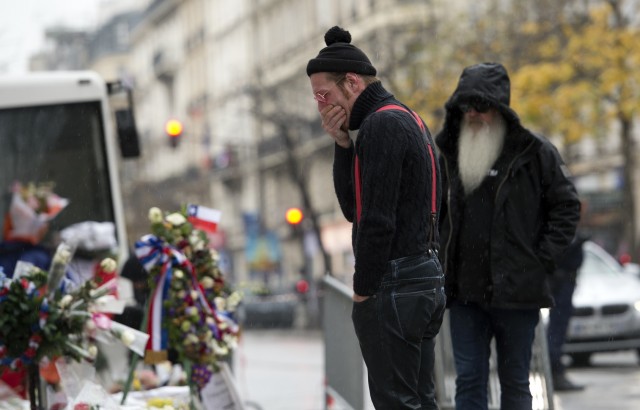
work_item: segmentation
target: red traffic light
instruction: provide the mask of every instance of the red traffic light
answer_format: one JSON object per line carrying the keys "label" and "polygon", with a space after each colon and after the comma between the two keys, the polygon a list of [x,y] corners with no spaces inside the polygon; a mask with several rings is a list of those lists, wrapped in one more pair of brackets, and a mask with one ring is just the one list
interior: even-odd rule
{"label": "red traffic light", "polygon": [[285,217],[286,221],[290,224],[292,225],[296,225],[300,223],[304,217],[302,211],[298,208],[289,208],[286,212]]}
{"label": "red traffic light", "polygon": [[183,128],[182,123],[179,121],[175,119],[170,119],[165,125],[165,130],[167,134],[171,137],[177,137],[181,135]]}
{"label": "red traffic light", "polygon": [[302,279],[301,279],[297,281],[295,287],[297,292],[301,294],[306,294],[309,290],[309,284],[306,280]]}

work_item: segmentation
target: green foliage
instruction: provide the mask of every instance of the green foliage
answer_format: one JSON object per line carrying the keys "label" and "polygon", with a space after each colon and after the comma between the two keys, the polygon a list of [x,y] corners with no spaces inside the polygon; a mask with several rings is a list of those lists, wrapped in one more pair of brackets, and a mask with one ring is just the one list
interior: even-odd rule
{"label": "green foliage", "polygon": [[25,364],[36,362],[45,357],[51,358],[64,355],[75,359],[90,358],[88,353],[81,348],[83,343],[85,326],[88,317],[87,308],[92,297],[91,293],[96,287],[94,282],[88,281],[79,290],[68,294],[68,302],[62,303],[63,295],[58,291],[49,296],[46,288],[48,273],[34,267],[26,275],[14,280],[3,278],[0,282],[0,365],[18,368]]}

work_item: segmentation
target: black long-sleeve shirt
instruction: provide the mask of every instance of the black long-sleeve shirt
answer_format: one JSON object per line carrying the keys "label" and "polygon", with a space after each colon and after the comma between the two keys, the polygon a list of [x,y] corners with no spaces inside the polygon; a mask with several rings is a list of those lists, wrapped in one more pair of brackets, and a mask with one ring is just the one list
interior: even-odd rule
{"label": "black long-sleeve shirt", "polygon": [[[380,107],[393,104],[404,106],[377,82],[368,86],[357,99],[351,113],[349,129],[358,131],[356,143],[345,149],[336,144],[333,169],[335,190],[343,213],[348,221],[353,222],[352,241],[355,258],[354,291],[360,295],[371,295],[376,292],[390,260],[423,253],[432,245],[429,241],[431,233],[436,244],[438,240],[437,231],[431,232],[430,223],[432,186],[431,182],[432,168],[425,138],[434,146],[430,135],[422,132],[416,120],[410,113],[394,110],[375,112]],[[353,163],[356,152],[360,163],[362,209],[360,222],[356,222]],[[439,204],[440,189],[438,185],[437,195]]]}

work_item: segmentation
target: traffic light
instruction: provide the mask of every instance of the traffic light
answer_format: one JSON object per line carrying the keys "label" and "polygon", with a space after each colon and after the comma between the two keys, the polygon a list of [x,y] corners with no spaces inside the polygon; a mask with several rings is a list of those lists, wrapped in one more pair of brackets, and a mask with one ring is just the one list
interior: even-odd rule
{"label": "traffic light", "polygon": [[170,143],[171,147],[175,148],[178,144],[183,130],[183,127],[181,122],[175,119],[171,119],[166,122],[165,127],[165,131],[169,138]]}
{"label": "traffic light", "polygon": [[285,217],[286,221],[291,225],[297,225],[303,220],[304,216],[302,211],[298,208],[292,207],[294,208],[289,208],[286,212]]}

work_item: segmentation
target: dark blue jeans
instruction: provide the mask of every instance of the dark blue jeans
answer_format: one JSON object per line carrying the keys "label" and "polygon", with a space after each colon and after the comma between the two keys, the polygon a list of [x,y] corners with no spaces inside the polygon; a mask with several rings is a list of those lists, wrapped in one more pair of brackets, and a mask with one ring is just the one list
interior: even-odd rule
{"label": "dark blue jeans", "polygon": [[474,303],[464,304],[454,301],[450,306],[450,325],[456,372],[456,409],[465,410],[488,409],[488,388],[490,345],[492,338],[496,339],[497,365],[501,389],[501,410],[532,410],[532,397],[529,386],[529,374],[535,328],[539,320],[539,309],[508,309],[484,308]]}
{"label": "dark blue jeans", "polygon": [[567,330],[573,310],[572,298],[576,285],[574,281],[569,279],[555,278],[551,282],[552,295],[555,301],[555,307],[550,309],[547,331],[548,347],[551,369],[553,373],[563,373],[565,369],[561,359],[563,354],[562,350],[566,337]]}
{"label": "dark blue jeans", "polygon": [[438,258],[432,253],[390,261],[388,273],[384,275],[381,286],[377,293],[364,301],[353,304],[352,319],[361,350],[368,372],[369,389],[372,402],[376,409],[414,409],[437,409],[433,369],[435,338],[441,326],[445,306],[444,277]]}

